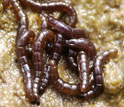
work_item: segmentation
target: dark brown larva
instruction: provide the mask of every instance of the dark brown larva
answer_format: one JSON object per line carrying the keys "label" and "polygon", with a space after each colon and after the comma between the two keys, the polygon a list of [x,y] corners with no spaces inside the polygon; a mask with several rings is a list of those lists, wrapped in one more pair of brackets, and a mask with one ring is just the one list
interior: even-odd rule
{"label": "dark brown larva", "polygon": [[89,88],[89,82],[90,76],[89,65],[89,61],[87,56],[85,52],[81,51],[80,51],[77,56],[78,71],[79,72],[80,86],[81,92],[83,92],[84,93],[85,91],[86,93]]}
{"label": "dark brown larva", "polygon": [[22,9],[22,8],[17,1],[18,0],[12,0],[10,1],[12,5],[12,9],[13,8],[15,15],[16,13],[16,17],[18,21],[18,32],[16,33],[18,33],[17,37],[20,36],[22,36],[20,35],[28,30],[28,20],[27,16]]}
{"label": "dark brown larva", "polygon": [[[20,66],[24,81],[26,95],[29,101],[33,104],[39,104],[39,98],[43,93],[47,86],[50,78],[50,83],[59,91],[64,94],[76,96],[80,96],[85,99],[93,98],[99,96],[103,92],[104,86],[102,72],[102,68],[105,61],[109,58],[117,54],[117,50],[113,49],[106,51],[101,54],[97,56],[95,55],[97,54],[96,49],[94,45],[90,40],[88,33],[84,29],[78,28],[74,28],[76,23],[76,13],[73,7],[63,2],[58,1],[43,3],[42,4],[38,2],[30,0],[3,0],[3,4],[4,10],[11,4],[17,19],[18,23],[18,28],[16,40],[16,52],[18,61]],[[67,47],[68,51],[66,54],[68,53],[68,60],[71,65],[72,63],[73,68],[78,70],[80,83],[76,84],[71,84],[62,80],[59,76],[58,71],[58,65],[60,58],[62,54],[63,47]],[[28,25],[28,20],[26,15],[20,5],[20,2],[24,6],[29,8],[34,11],[40,13],[40,17],[42,22],[41,31],[36,37],[33,31],[29,30]],[[68,15],[70,22],[66,22],[64,17],[59,20],[64,20],[65,22],[60,21],[49,15],[46,13],[55,12],[57,11],[61,12],[60,14]],[[46,62],[44,61],[43,52],[45,48],[50,52],[52,52],[52,54]],[[34,72],[32,73],[31,64],[28,58],[32,59]],[[50,45],[52,41],[54,44]]]}
{"label": "dark brown larva", "polygon": [[23,5],[27,7],[36,12],[46,11],[49,12],[57,12],[55,11],[66,12],[69,16],[70,20],[69,25],[73,26],[74,24],[75,26],[76,20],[76,13],[73,7],[63,2],[53,2],[43,3],[43,4],[30,0],[20,0],[20,1],[22,4]]}
{"label": "dark brown larva", "polygon": [[[49,81],[47,79],[49,78],[47,77],[48,78],[42,77],[47,75],[42,75],[48,72],[44,71],[46,68],[44,68],[43,55],[43,50],[46,44],[46,41],[51,40],[54,38],[54,34],[51,30],[43,29],[38,36],[36,36],[33,44],[32,51],[33,55],[32,56],[33,60],[34,76],[35,77],[34,80],[34,86],[33,84],[34,88],[33,86],[34,95],[38,98],[39,98],[39,89],[41,94],[42,93],[41,91],[45,89],[42,89],[44,87],[41,86],[40,85],[40,82],[42,85],[45,80]],[[45,84],[47,83],[45,83],[43,84]],[[41,87],[42,87],[42,88],[39,88]]]}
{"label": "dark brown larva", "polygon": [[26,15],[22,9],[18,1],[16,0],[11,0],[10,2],[12,5],[12,9],[13,7],[14,12],[16,15],[16,17],[18,21],[18,30],[16,40],[16,51],[17,57],[21,70],[21,72],[23,76],[25,86],[26,94],[27,97],[30,102],[35,99],[33,93],[33,75],[32,71],[30,67],[30,64],[27,57],[28,56],[26,52],[26,45],[29,43],[30,39],[33,39],[35,35],[33,31],[28,30],[28,20]]}
{"label": "dark brown larva", "polygon": [[94,44],[90,41],[86,39],[81,38],[79,39],[74,39],[66,40],[65,44],[66,42],[66,46],[67,46],[74,49],[82,51],[80,50],[82,50],[86,52],[88,56],[92,59],[96,56],[96,50]]}
{"label": "dark brown larva", "polygon": [[59,32],[65,35],[63,35],[65,39],[66,38],[69,38],[67,39],[74,38],[85,38],[89,39],[89,35],[88,34],[84,29],[78,28],[72,28],[71,26],[67,25],[64,23],[58,20],[51,16],[44,13],[43,14],[47,19],[49,25]]}
{"label": "dark brown larva", "polygon": [[94,77],[94,87],[93,85],[92,89],[85,93],[82,93],[81,96],[86,99],[87,99],[99,96],[102,92],[104,88],[103,87],[104,84],[103,83],[102,69],[103,65],[105,62],[106,61],[111,57],[115,57],[116,56],[118,51],[116,49],[113,49],[106,51],[96,57],[94,63],[94,67],[93,65],[94,69],[93,71]]}
{"label": "dark brown larva", "polygon": [[64,81],[60,78],[58,74],[58,70],[57,63],[56,64],[55,60],[50,60],[49,63],[51,67],[51,71],[50,69],[51,73],[51,79],[53,82],[52,83],[55,88],[62,93],[68,95],[76,95],[76,96],[80,94],[80,90],[79,85],[74,84],[70,84]]}
{"label": "dark brown larva", "polygon": [[30,38],[34,37],[34,33],[31,31],[27,31],[20,36],[22,37],[18,37],[16,40],[16,49],[17,57],[19,64],[21,68],[21,72],[23,76],[25,86],[26,94],[27,97],[30,102],[34,101],[35,99],[33,92],[33,73],[30,67],[30,64],[28,60],[26,51],[25,47],[29,42]]}
{"label": "dark brown larva", "polygon": [[61,51],[62,47],[62,42],[61,38],[62,40],[62,35],[58,35],[58,39],[57,37],[56,42],[54,42],[54,47],[55,45],[54,49],[55,49],[53,52],[52,56],[49,60],[50,69],[51,75],[51,80],[53,85],[56,89],[64,94],[71,95],[78,95],[80,94],[80,90],[79,85],[74,84],[70,84],[64,81],[59,77],[58,70],[58,64],[60,57],[61,53],[62,49]]}

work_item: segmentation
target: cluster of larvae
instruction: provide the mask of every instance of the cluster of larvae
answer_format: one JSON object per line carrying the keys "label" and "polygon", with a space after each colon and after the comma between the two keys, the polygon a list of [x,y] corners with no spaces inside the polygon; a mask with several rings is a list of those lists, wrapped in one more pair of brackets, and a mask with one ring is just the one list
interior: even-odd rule
{"label": "cluster of larvae", "polygon": [[[52,84],[57,90],[64,94],[69,95],[81,97],[83,99],[87,99],[96,97],[100,95],[103,91],[104,86],[103,85],[103,81],[102,68],[105,61],[111,57],[116,56],[118,50],[112,49],[108,50],[99,55],[97,55],[96,49],[93,43],[92,43],[86,30],[79,28],[75,28],[76,20],[77,19],[75,9],[68,4],[60,1],[42,3],[31,0],[3,0],[3,5],[5,10],[9,5],[11,5],[16,16],[18,24],[18,27],[16,39],[16,52],[18,61],[20,68],[24,81],[26,96],[30,103],[39,105],[39,98],[44,92],[48,85],[48,84]],[[78,71],[79,79],[80,80],[79,84],[72,84],[64,81],[63,79],[59,77],[58,70],[58,65],[60,58],[63,55],[67,56],[67,61],[74,70]],[[38,13],[41,20],[42,21],[41,30],[39,34],[35,36],[35,33],[31,30],[29,30],[28,23],[27,15],[24,11],[23,7],[28,8],[32,11]],[[52,12],[60,12],[60,17],[57,19],[50,14]],[[43,54],[44,50],[49,53],[48,58],[45,62]],[[65,16],[68,16],[69,21],[65,20]]]}

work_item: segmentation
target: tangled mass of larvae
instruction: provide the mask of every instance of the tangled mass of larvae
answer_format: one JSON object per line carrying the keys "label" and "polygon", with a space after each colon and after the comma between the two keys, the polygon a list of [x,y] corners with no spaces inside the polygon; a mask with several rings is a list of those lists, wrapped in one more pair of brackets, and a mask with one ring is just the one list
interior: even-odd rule
{"label": "tangled mass of larvae", "polygon": [[[52,84],[56,89],[62,93],[67,95],[78,96],[83,99],[87,99],[96,97],[100,95],[103,91],[104,86],[103,85],[103,81],[102,68],[105,61],[111,57],[116,56],[118,50],[112,49],[108,50],[99,55],[97,55],[96,49],[94,45],[90,39],[88,34],[86,30],[79,28],[75,28],[76,20],[76,13],[74,8],[68,4],[61,2],[57,1],[57,2],[40,3],[30,0],[4,0],[3,5],[5,10],[10,5],[11,5],[16,16],[18,23],[18,27],[16,39],[16,53],[21,72],[23,77],[24,81],[26,96],[30,103],[39,105],[39,98],[44,92],[48,85],[48,84]],[[80,83],[78,84],[73,84],[66,82],[61,78],[59,77],[58,70],[58,65],[60,58],[63,54],[68,56],[67,61],[75,71],[77,69],[79,77]],[[35,36],[35,33],[28,28],[28,19],[26,14],[23,9],[23,7],[29,8],[33,11],[39,13],[39,17],[42,21],[41,30],[39,34]],[[50,15],[49,13],[58,11],[63,15],[67,15],[69,20],[68,21],[61,17],[57,19]],[[49,51],[48,61],[44,61],[43,50]],[[30,44],[31,51],[27,48]],[[90,74],[93,74],[93,78],[91,78]]]}

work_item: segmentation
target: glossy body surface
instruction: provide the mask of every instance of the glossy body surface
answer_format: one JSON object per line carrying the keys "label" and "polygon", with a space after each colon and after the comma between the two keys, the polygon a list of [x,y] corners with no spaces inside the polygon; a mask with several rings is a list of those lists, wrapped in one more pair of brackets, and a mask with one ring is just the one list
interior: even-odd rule
{"label": "glossy body surface", "polygon": [[71,49],[68,50],[68,55],[67,59],[69,63],[72,67],[72,69],[76,70],[77,69],[77,65],[76,60],[77,52]]}
{"label": "glossy body surface", "polygon": [[106,62],[109,58],[117,56],[117,52],[119,52],[115,49],[112,49],[104,52],[100,55],[96,56],[94,63],[94,67],[93,65],[94,69],[93,71],[94,73],[93,72],[94,78],[94,83],[95,83],[91,90],[90,90],[87,92],[81,95],[83,97],[86,99],[87,99],[99,96],[102,92],[103,90],[104,85],[103,80],[102,68],[104,63],[105,63],[105,60]]}
{"label": "glossy body surface", "polygon": [[41,3],[36,2],[31,0],[20,0],[23,6],[24,4],[27,8],[28,7],[33,10],[37,12],[45,11],[52,12],[60,11],[65,12],[68,14],[70,21],[70,23],[68,23],[72,26],[75,25],[76,21],[76,13],[73,7],[63,2],[53,2],[49,3],[51,2],[41,4]]}
{"label": "glossy body surface", "polygon": [[90,41],[86,39],[81,38],[79,39],[74,39],[66,40],[65,44],[66,42],[66,46],[70,47],[77,50],[82,50],[86,52],[88,56],[92,59],[96,56],[96,50],[94,44]]}
{"label": "glossy body surface", "polygon": [[30,39],[33,39],[35,35],[33,31],[28,30],[28,20],[26,15],[23,11],[21,6],[20,5],[17,0],[11,0],[10,3],[12,4],[14,12],[15,12],[18,22],[18,30],[16,40],[16,47],[17,59],[18,57],[19,64],[21,68],[21,72],[23,76],[24,80],[26,95],[28,99],[30,102],[36,98],[34,98],[33,89],[32,91],[33,87],[33,75],[30,65],[29,61],[27,57],[26,49],[25,48],[28,43],[29,43]]}
{"label": "glossy body surface", "polygon": [[[121,27],[124,23],[121,23],[122,19],[120,20],[121,16],[121,12],[123,5],[123,3],[119,4],[119,0],[113,0],[109,2],[111,3],[106,3],[107,0],[103,1],[96,0],[92,2],[79,0],[80,1],[76,2],[72,0],[73,5],[75,5],[76,10],[78,13],[78,22],[77,27],[84,28],[90,33],[90,37],[95,44],[96,50],[97,48],[98,53],[105,51],[107,49],[115,48],[116,47],[119,51],[119,56],[115,59],[111,59],[109,63],[105,64],[104,69],[104,86],[105,90],[103,94],[95,99],[94,99],[92,103],[85,101],[80,100],[80,98],[71,97],[62,95],[57,92],[59,91],[55,91],[53,88],[49,87],[48,88],[43,96],[42,96],[40,101],[42,102],[43,106],[62,106],[66,107],[67,105],[73,107],[77,106],[77,105],[86,107],[88,106],[92,107],[101,106],[105,107],[108,106],[115,106],[113,105],[122,106],[123,104],[123,96],[121,90],[123,90],[123,56],[123,44],[122,40],[123,35]],[[13,45],[14,44],[13,40],[15,39],[16,25],[15,17],[14,19],[13,14],[10,7],[10,9],[5,12],[1,17],[0,22],[0,28],[2,31],[0,30],[0,35],[2,35],[2,38],[0,38],[0,44],[3,48],[4,46],[4,51],[2,52],[1,53],[2,47],[0,51],[1,54],[0,57],[1,58],[0,65],[1,74],[4,79],[5,85],[2,82],[0,86],[1,96],[1,101],[0,105],[3,106],[4,104],[14,106],[12,105],[18,106],[23,105],[28,107],[29,106],[30,107],[29,103],[25,100],[24,95],[25,90],[23,90],[23,82],[21,81],[21,77],[22,77],[18,71],[18,68],[14,62],[12,62],[11,61],[12,65],[9,64],[11,60],[12,59],[13,61],[15,57]],[[62,61],[61,61],[58,67],[61,76],[63,80],[65,80],[68,82],[72,83],[76,81],[76,76],[71,73],[69,73],[67,68],[67,73],[61,72],[63,69],[61,66],[61,62],[64,67],[64,65]],[[30,20],[32,16],[37,22],[37,14],[31,13],[29,11],[28,15],[30,18]],[[34,25],[35,21],[33,20],[34,23],[31,24],[31,28],[35,31],[37,30],[37,26]],[[18,85],[16,87],[15,82],[16,81]],[[62,76],[66,74],[66,76]],[[50,99],[54,99],[54,101],[52,100]],[[8,103],[5,101],[9,101]],[[32,20],[29,21],[32,22]],[[7,33],[4,32],[6,31]],[[15,91],[18,90],[17,92]],[[14,102],[17,101],[19,102]]]}
{"label": "glossy body surface", "polygon": [[58,70],[58,61],[60,60],[60,56],[62,51],[61,48],[62,50],[62,35],[58,35],[58,38],[56,38],[56,42],[54,42],[55,44],[54,43],[55,47],[55,51],[54,49],[51,59],[50,58],[49,63],[51,70],[50,68],[51,75],[51,79],[53,82],[54,87],[62,93],[64,94],[71,95],[79,95],[80,94],[80,90],[79,85],[74,84],[70,84],[64,81],[59,77]]}
{"label": "glossy body surface", "polygon": [[39,98],[40,97],[38,97],[40,92],[41,94],[43,89],[44,91],[43,87],[46,87],[41,85],[43,84],[47,84],[49,78],[48,78],[46,74],[49,72],[44,68],[45,66],[44,67],[43,54],[43,50],[45,47],[46,43],[48,40],[52,40],[54,37],[54,33],[52,31],[45,29],[43,29],[37,37],[36,35],[35,41],[33,45],[32,52],[33,50],[33,56],[32,54],[33,60],[33,67],[35,72],[34,75],[35,79],[34,80],[34,87],[33,89],[35,96]]}
{"label": "glossy body surface", "polygon": [[78,53],[77,60],[78,68],[80,83],[80,87],[82,94],[83,92],[87,92],[87,91],[89,88],[89,83],[90,75],[89,77],[90,73],[89,68],[89,63],[88,58],[85,52],[82,51]]}
{"label": "glossy body surface", "polygon": [[63,35],[64,33],[64,37],[67,38],[83,38],[81,37],[86,38],[88,39],[89,37],[88,33],[83,29],[77,28],[72,28],[71,26],[67,25],[63,22],[57,20],[53,17],[44,13],[43,15],[47,18],[48,24],[53,27],[54,27],[55,31],[56,29],[57,31],[62,33]]}

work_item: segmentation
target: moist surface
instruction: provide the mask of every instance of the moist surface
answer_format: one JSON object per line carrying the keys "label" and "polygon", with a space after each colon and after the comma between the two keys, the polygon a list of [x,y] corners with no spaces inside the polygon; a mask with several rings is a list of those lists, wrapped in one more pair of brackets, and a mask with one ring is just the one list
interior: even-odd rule
{"label": "moist surface", "polygon": [[[76,26],[82,28],[86,29],[89,33],[91,39],[95,45],[98,52],[98,54],[108,49],[115,48],[119,50],[117,58],[110,60],[104,67],[104,93],[95,99],[88,101],[84,101],[80,98],[72,97],[64,95],[60,93],[51,86],[48,87],[46,91],[40,99],[42,107],[47,107],[101,107],[123,107],[124,103],[124,66],[124,9],[124,0],[71,0],[67,0],[67,2],[74,6],[76,10],[78,18],[78,22]],[[31,106],[28,102],[25,97],[25,93],[24,89],[23,78],[20,72],[15,51],[15,39],[17,31],[17,22],[11,6],[5,11],[3,11],[2,1],[0,1],[0,107],[29,107]],[[63,57],[59,65],[59,73],[62,78],[66,81],[71,82],[69,83],[74,83],[78,81],[76,74],[74,72],[78,71],[70,71]],[[40,30],[40,20],[38,14],[32,12],[28,10],[25,10],[28,15],[29,21],[29,27],[37,34]]]}

